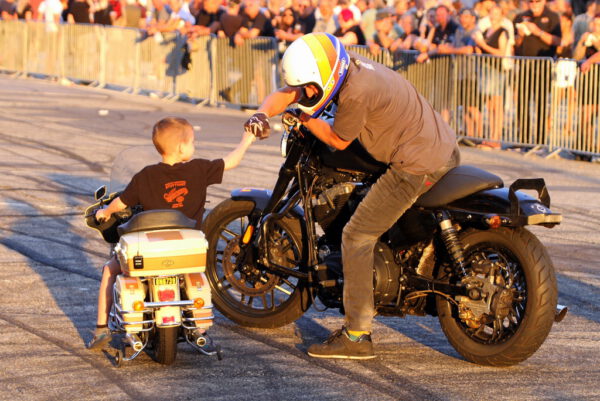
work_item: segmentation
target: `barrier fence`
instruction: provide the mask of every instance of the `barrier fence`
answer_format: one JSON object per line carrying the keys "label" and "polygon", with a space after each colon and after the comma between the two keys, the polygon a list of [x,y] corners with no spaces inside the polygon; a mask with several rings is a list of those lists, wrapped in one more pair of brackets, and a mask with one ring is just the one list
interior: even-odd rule
{"label": "barrier fence", "polygon": [[[176,33],[146,37],[145,32],[134,29],[82,24],[50,25],[42,22],[0,21],[0,70],[29,74],[37,74],[123,88],[133,92],[152,91],[164,96],[185,96],[208,104],[227,103],[250,107],[257,107],[265,96],[281,85],[278,68],[280,56],[276,40],[272,38],[259,38],[248,40],[241,46],[234,46],[228,38],[201,37],[191,41]],[[416,63],[417,52],[406,51],[392,54],[384,50],[373,55],[366,47],[351,46],[352,50],[395,70],[406,78],[428,99],[463,139],[495,146],[499,144],[532,147],[544,146],[556,152],[562,149],[593,156],[600,155],[600,65],[596,64],[587,73],[582,73],[574,60],[516,57],[506,58],[484,55],[446,56],[434,58],[424,63]]]}

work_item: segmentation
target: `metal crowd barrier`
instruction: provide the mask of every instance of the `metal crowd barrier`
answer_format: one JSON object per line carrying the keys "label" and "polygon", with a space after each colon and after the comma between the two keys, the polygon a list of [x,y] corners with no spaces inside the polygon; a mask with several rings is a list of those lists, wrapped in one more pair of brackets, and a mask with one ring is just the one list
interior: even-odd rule
{"label": "metal crowd barrier", "polygon": [[[173,33],[150,36],[137,29],[82,24],[72,25],[65,24],[53,25],[42,22],[0,21],[0,70],[29,74],[38,74],[124,88],[132,92],[151,91],[163,96],[185,96],[208,104],[227,103],[250,107],[257,107],[264,97],[282,84],[278,70],[280,56],[275,38],[254,38],[239,46],[233,45],[229,39],[207,36],[188,41],[183,36]],[[418,52],[412,51],[391,52],[381,51],[374,55],[365,46],[351,46],[352,50],[397,71],[406,78],[428,99],[463,139],[467,141],[530,147],[544,146],[553,151],[563,149],[590,155],[600,155],[600,65],[596,65],[583,74],[573,60],[554,60],[547,58],[499,57],[480,55],[435,57],[425,63],[417,63]],[[189,56],[191,63],[182,62]]]}

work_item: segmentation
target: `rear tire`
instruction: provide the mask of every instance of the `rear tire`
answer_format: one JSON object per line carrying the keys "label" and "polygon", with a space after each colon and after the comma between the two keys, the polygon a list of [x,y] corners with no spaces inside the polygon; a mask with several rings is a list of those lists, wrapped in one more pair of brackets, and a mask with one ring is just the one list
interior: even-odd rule
{"label": "rear tire", "polygon": [[156,329],[154,341],[154,359],[159,363],[165,365],[170,365],[174,363],[177,353],[177,341],[179,328],[177,325],[172,327],[160,327]]}
{"label": "rear tire", "polygon": [[500,260],[510,260],[511,269],[515,270],[520,282],[525,284],[526,302],[513,300],[513,310],[517,311],[515,320],[519,324],[510,322],[510,332],[497,339],[483,339],[473,335],[473,329],[469,329],[457,315],[457,308],[445,298],[438,296],[436,300],[440,324],[451,345],[468,361],[482,365],[501,366],[509,366],[522,362],[536,352],[548,335],[553,324],[558,294],[553,264],[545,248],[535,236],[524,228],[517,229],[499,228],[501,229],[484,231],[470,230],[460,234],[467,260],[478,252],[496,257]]}

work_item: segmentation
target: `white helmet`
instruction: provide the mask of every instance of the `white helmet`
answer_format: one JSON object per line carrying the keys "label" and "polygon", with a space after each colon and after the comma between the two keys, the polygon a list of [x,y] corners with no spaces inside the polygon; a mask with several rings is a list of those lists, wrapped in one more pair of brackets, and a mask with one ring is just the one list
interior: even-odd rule
{"label": "white helmet", "polygon": [[283,79],[288,86],[297,87],[312,84],[317,88],[318,94],[310,98],[303,96],[298,102],[300,109],[314,118],[318,117],[329,104],[339,90],[348,72],[350,58],[341,42],[335,37],[327,33],[311,33],[303,36],[293,42],[284,53],[282,60],[282,67]]}

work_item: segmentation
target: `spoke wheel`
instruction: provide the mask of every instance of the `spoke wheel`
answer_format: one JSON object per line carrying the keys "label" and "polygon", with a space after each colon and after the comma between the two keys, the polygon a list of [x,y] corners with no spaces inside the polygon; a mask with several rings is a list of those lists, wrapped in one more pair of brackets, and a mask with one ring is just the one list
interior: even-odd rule
{"label": "spoke wheel", "polygon": [[[506,366],[518,363],[528,358],[540,347],[552,327],[557,300],[557,289],[553,265],[546,250],[536,237],[525,229],[502,229],[485,231],[471,230],[461,233],[461,240],[465,248],[465,255],[472,265],[484,261],[492,264],[492,276],[493,288],[489,313],[477,314],[471,319],[465,317],[465,312],[444,297],[436,296],[439,319],[443,330],[449,341],[458,352],[469,361],[480,364],[498,366]],[[444,279],[443,272],[437,278]]]}
{"label": "spoke wheel", "polygon": [[[238,260],[240,253],[240,239],[248,225],[248,217],[254,207],[254,203],[246,201],[236,201],[229,199],[217,206],[205,220],[204,229],[209,245],[207,256],[207,273],[213,292],[213,301],[218,310],[235,322],[244,326],[268,328],[282,326],[299,318],[310,305],[309,295],[305,283],[295,277],[276,274],[266,271],[264,267],[253,260],[238,268]],[[281,266],[295,268],[301,264],[302,256],[302,248],[300,224],[297,220],[286,218],[274,224],[268,235],[268,240],[270,253],[269,259]]]}

